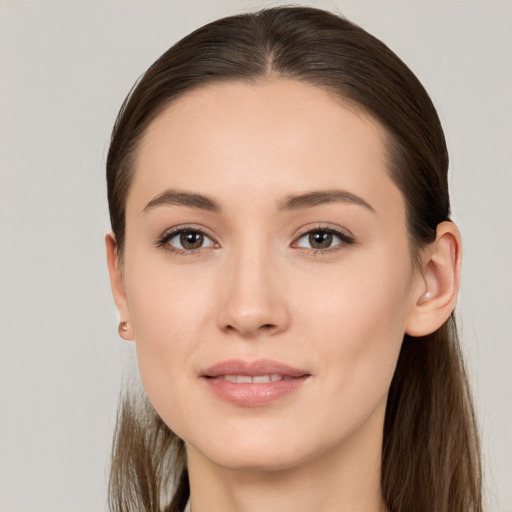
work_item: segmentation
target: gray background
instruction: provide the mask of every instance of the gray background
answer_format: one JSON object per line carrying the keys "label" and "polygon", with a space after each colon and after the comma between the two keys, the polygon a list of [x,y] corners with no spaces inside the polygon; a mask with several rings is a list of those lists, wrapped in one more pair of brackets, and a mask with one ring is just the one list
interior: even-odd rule
{"label": "gray background", "polygon": [[[116,337],[117,316],[110,296],[102,238],[108,227],[104,177],[104,164],[110,130],[119,105],[138,75],[173,42],[204,22],[221,16],[270,4],[248,0],[216,1],[0,1],[0,512],[69,512],[105,510],[107,465],[117,397],[123,375],[134,371],[132,348]],[[508,1],[338,1],[297,2],[340,11],[386,42],[411,66],[430,92],[444,124],[450,149],[454,218],[462,229],[465,245],[462,289],[458,309],[482,432],[488,512],[512,512],[512,197],[512,4]]]}

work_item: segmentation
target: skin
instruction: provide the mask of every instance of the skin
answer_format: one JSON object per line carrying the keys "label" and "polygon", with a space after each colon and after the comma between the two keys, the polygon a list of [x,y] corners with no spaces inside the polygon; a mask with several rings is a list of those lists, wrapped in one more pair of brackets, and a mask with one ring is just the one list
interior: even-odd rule
{"label": "skin", "polygon": [[[123,338],[135,340],[141,377],[149,399],[166,424],[186,442],[193,511],[337,511],[384,511],[380,496],[380,460],[385,403],[404,334],[424,335],[438,328],[448,317],[456,301],[461,257],[459,232],[451,222],[439,225],[437,240],[422,253],[420,269],[412,265],[403,197],[388,175],[383,129],[378,123],[313,85],[277,78],[255,84],[227,83],[204,86],[177,99],[150,125],[138,150],[134,178],[127,198],[125,254],[121,268],[113,235],[107,235],[107,252],[113,292],[122,320],[129,322]],[[261,407],[241,407],[217,398],[200,377],[204,368],[233,357],[247,360],[274,359],[306,371],[310,376],[298,391]],[[288,196],[337,189],[358,196],[368,205],[338,200],[288,210],[278,207]],[[219,203],[221,212],[174,204],[146,205],[168,189],[205,195]],[[183,225],[206,233],[201,249],[170,252],[179,246],[179,236],[160,245],[163,234]],[[322,252],[311,248],[308,232],[332,229],[352,238],[351,244],[333,235],[331,246]]]}

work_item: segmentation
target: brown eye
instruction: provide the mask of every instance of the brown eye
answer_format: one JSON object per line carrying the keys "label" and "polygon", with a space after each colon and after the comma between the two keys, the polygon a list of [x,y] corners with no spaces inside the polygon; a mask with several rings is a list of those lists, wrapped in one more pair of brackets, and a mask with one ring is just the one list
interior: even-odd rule
{"label": "brown eye", "polygon": [[295,247],[304,248],[319,251],[327,251],[354,243],[354,238],[351,236],[342,232],[329,228],[323,229],[314,229],[307,232],[300,236],[293,245]]}
{"label": "brown eye", "polygon": [[202,233],[195,231],[185,231],[180,234],[180,240],[181,246],[185,249],[197,249],[203,246],[204,240],[204,236]]}
{"label": "brown eye", "polygon": [[173,232],[163,237],[163,238],[159,243],[159,245],[164,247],[171,251],[192,251],[200,249],[214,247],[214,243],[212,239],[200,230],[188,229],[181,229]]}
{"label": "brown eye", "polygon": [[323,231],[316,231],[310,233],[308,237],[309,243],[311,248],[316,249],[325,249],[331,247],[333,240],[333,234],[329,232]]}

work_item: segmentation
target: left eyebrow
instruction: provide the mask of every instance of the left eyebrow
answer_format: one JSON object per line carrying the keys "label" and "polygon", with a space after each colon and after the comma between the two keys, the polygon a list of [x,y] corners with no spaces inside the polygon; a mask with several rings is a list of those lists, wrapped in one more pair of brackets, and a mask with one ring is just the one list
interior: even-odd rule
{"label": "left eyebrow", "polygon": [[144,208],[142,212],[144,213],[157,207],[162,206],[167,206],[171,205],[176,206],[185,206],[213,212],[220,212],[222,207],[213,199],[201,194],[185,192],[172,189],[168,189],[151,200]]}
{"label": "left eyebrow", "polygon": [[376,213],[374,209],[369,203],[359,196],[347,191],[336,189],[313,191],[297,195],[288,195],[278,203],[278,210],[294,210],[314,207],[322,204],[335,203],[341,202],[342,203],[358,205],[363,207],[374,213]]}

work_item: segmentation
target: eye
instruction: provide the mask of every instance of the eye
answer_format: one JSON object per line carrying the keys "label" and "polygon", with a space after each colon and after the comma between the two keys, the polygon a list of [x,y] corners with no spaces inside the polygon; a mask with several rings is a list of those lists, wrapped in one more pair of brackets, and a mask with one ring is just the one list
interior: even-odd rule
{"label": "eye", "polygon": [[339,246],[352,244],[354,240],[351,236],[336,230],[329,228],[320,228],[311,230],[301,235],[293,245],[296,247],[311,249],[317,251],[326,251],[330,249],[334,249]]}
{"label": "eye", "polygon": [[214,247],[215,245],[214,241],[208,236],[200,230],[188,228],[183,228],[181,229],[172,231],[164,235],[157,245],[159,245],[172,252],[177,252],[181,253],[188,252],[192,252],[200,249]]}

